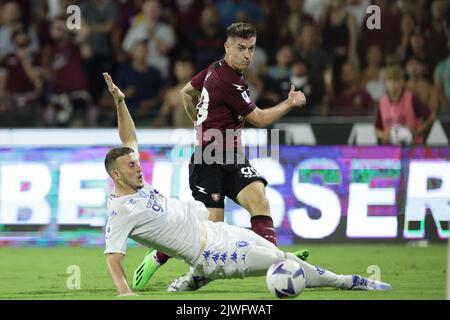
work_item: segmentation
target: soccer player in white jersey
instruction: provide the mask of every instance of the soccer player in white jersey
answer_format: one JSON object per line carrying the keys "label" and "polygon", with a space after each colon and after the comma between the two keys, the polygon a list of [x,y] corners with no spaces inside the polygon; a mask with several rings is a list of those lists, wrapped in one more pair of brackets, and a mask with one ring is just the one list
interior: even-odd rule
{"label": "soccer player in white jersey", "polygon": [[212,222],[208,220],[209,213],[204,204],[198,201],[188,201],[184,202],[171,198],[167,198],[150,185],[144,182],[142,168],[139,161],[139,153],[134,123],[128,111],[122,91],[115,85],[108,74],[104,73],[108,88],[114,98],[117,109],[119,134],[123,147],[110,149],[105,159],[105,167],[114,182],[115,188],[109,197],[107,203],[109,216],[106,228],[106,255],[108,270],[120,296],[134,295],[127,281],[123,267],[123,260],[126,253],[127,239],[130,238],[145,246],[160,250],[175,258],[182,259],[191,266],[190,271],[176,280],[169,286],[168,291],[182,291],[195,290],[212,280],[222,278],[239,278],[264,275],[272,264],[283,259],[291,259],[297,261],[305,270],[307,287],[331,287],[358,290],[389,290],[391,285],[355,275],[340,275],[304,262],[293,254],[283,252],[272,243],[247,229],[229,225],[223,222]]}

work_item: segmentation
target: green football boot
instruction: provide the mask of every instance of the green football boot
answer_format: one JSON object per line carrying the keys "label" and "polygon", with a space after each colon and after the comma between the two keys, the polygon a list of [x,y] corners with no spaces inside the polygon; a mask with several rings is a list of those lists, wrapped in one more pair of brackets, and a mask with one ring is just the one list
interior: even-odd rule
{"label": "green football boot", "polygon": [[309,255],[309,251],[306,249],[302,249],[294,252],[291,252],[300,259],[304,261],[306,261]]}
{"label": "green football boot", "polygon": [[143,261],[135,271],[133,277],[133,289],[143,290],[146,285],[155,272],[156,272],[161,265],[154,260],[154,255],[157,251],[151,248],[147,253]]}

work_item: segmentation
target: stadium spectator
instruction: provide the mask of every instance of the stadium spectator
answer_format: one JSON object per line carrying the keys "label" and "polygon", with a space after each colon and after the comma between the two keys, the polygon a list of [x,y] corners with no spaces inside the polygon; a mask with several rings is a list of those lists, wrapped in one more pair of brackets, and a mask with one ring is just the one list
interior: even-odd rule
{"label": "stadium spectator", "polygon": [[346,0],[347,6],[347,11],[355,17],[357,25],[358,30],[360,30],[365,19],[366,13],[367,13],[367,9],[371,4],[371,0]]}
{"label": "stadium spectator", "polygon": [[292,63],[294,59],[294,55],[292,47],[288,45],[284,45],[278,49],[276,57],[277,64],[269,67],[267,71],[267,75],[271,77],[272,79],[276,80],[287,79],[290,75],[290,68]]}
{"label": "stadium spectator", "polygon": [[314,87],[317,95],[323,97],[321,114],[326,115],[329,107],[330,100],[334,90],[333,86],[331,57],[326,51],[319,46],[317,32],[317,28],[313,25],[306,25],[303,29],[301,33],[297,36],[294,48],[294,53],[295,59],[305,60],[308,67],[309,73],[308,77],[311,83]]}
{"label": "stadium spectator", "polygon": [[29,41],[28,49],[37,54],[39,49],[38,35],[33,27],[28,25],[23,25],[22,17],[22,13],[20,9],[19,3],[16,1],[8,1],[3,2],[1,6],[1,21],[2,23],[0,27],[0,60],[7,55],[17,53],[17,48],[12,40],[12,35],[13,31],[20,27],[24,28],[27,33]]}
{"label": "stadium spectator", "polygon": [[168,78],[170,69],[170,63],[168,55],[172,48],[174,47],[176,39],[174,31],[172,26],[164,22],[160,21],[161,13],[161,7],[158,0],[148,0],[143,3],[142,10],[143,15],[142,19],[134,21],[133,25],[128,31],[123,42],[123,48],[127,53],[131,55],[135,44],[140,41],[147,40],[148,46],[148,52],[147,61],[149,65],[157,69],[165,80]]}
{"label": "stadium spectator", "polygon": [[426,14],[428,10],[426,9],[427,1],[429,5],[430,0],[408,0],[403,2],[402,6],[393,6],[393,9],[397,11],[409,12],[413,14],[414,18],[414,19],[417,23],[418,29],[422,29],[424,25],[426,18],[428,18]]}
{"label": "stadium spectator", "polygon": [[371,97],[361,85],[360,78],[360,74],[358,68],[354,65],[350,63],[345,63],[342,67],[341,71],[342,83],[342,90],[337,92],[337,94],[333,100],[330,114],[336,116],[364,116],[373,115],[375,110],[374,107],[374,103]]}
{"label": "stadium spectator", "polygon": [[450,115],[450,33],[447,39],[447,45],[449,53],[447,58],[440,62],[435,69],[434,74],[434,80],[438,95],[439,99],[439,104],[438,115]]}
{"label": "stadium spectator", "polygon": [[168,3],[169,11],[170,15],[173,21],[172,24],[175,28],[176,33],[182,37],[185,37],[199,27],[200,23],[200,17],[202,11],[209,1],[201,0],[173,0]]}
{"label": "stadium spectator", "polygon": [[406,88],[410,90],[416,96],[427,106],[434,112],[438,111],[437,110],[438,102],[438,98],[436,90],[434,86],[425,76],[426,71],[426,67],[423,61],[416,57],[412,57],[407,61],[406,68],[408,79],[406,83]]}
{"label": "stadium spectator", "polygon": [[[350,290],[389,290],[392,285],[354,275],[338,275],[328,270],[306,263],[294,254],[281,251],[273,243],[249,230],[226,224],[208,221],[209,212],[203,203],[196,201],[182,202],[176,199],[166,197],[144,181],[142,168],[139,162],[138,145],[133,119],[128,112],[123,93],[113,83],[109,75],[104,76],[115,102],[117,112],[119,133],[123,147],[111,149],[105,157],[105,169],[114,181],[114,192],[109,196],[107,205],[109,216],[107,224],[105,240],[105,252],[109,273],[120,296],[135,295],[128,284],[123,267],[123,258],[126,253],[127,239],[131,238],[145,246],[154,246],[189,264],[191,268],[189,272],[173,281],[168,288],[170,292],[193,291],[198,289],[213,280],[223,278],[241,278],[245,276],[263,276],[272,264],[282,259],[294,260],[301,266],[305,274],[306,287],[322,287],[327,286]],[[234,251],[241,262],[237,263],[233,253]],[[221,262],[213,257],[220,254]]]}
{"label": "stadium spectator", "polygon": [[425,46],[428,50],[428,58],[430,69],[430,71],[434,70],[437,64],[447,56],[447,46],[446,48],[447,35],[450,31],[449,10],[450,7],[448,1],[444,0],[435,0],[432,2],[431,9],[432,19],[428,26],[424,29]]}
{"label": "stadium spectator", "polygon": [[139,42],[135,43],[132,53],[132,57],[131,61],[120,68],[116,77],[116,82],[123,88],[128,101],[130,112],[140,123],[149,125],[154,119],[159,112],[160,104],[161,94],[164,83],[158,70],[148,64],[148,42],[144,40]]}
{"label": "stadium spectator", "polygon": [[428,51],[425,45],[424,39],[423,35],[419,32],[415,32],[410,38],[410,42],[408,46],[406,51],[405,56],[402,57],[402,65],[406,65],[406,63],[411,57],[415,57],[418,58],[426,63],[426,71],[429,72],[430,68],[429,60],[427,59],[428,57]]}
{"label": "stadium spectator", "polygon": [[194,60],[195,68],[197,72],[203,69],[213,62],[219,59],[223,56],[223,44],[225,40],[225,34],[219,23],[219,13],[215,5],[209,5],[204,8],[201,13],[200,27],[189,35],[188,45],[190,53]]}
{"label": "stadium spectator", "polygon": [[397,48],[400,41],[400,14],[396,8],[396,4],[394,1],[386,0],[374,0],[373,4],[378,6],[380,9],[380,25],[383,26],[379,29],[369,29],[367,26],[367,22],[371,17],[371,15],[367,14],[361,27],[361,35],[359,39],[361,40],[360,46],[362,56],[365,56],[369,47],[374,44],[380,47],[385,57],[394,53]]}
{"label": "stadium spectator", "polygon": [[295,90],[303,92],[306,98],[306,103],[305,107],[292,109],[285,117],[294,117],[315,116],[320,115],[321,97],[317,95],[314,87],[309,78],[309,73],[306,61],[298,59],[294,61],[289,68],[289,71],[282,77],[276,78],[268,77],[266,78],[264,92],[266,99],[258,101],[259,103],[264,101],[264,104],[271,104],[287,99],[292,84],[295,88]]}
{"label": "stadium spectator", "polygon": [[193,64],[189,59],[184,58],[180,58],[175,62],[174,71],[177,80],[177,84],[171,88],[168,89],[165,94],[163,104],[157,118],[154,123],[154,127],[158,128],[161,127],[188,128],[192,128],[193,124],[191,119],[188,116],[182,102],[180,92],[186,83],[190,81],[195,71]]}
{"label": "stadium spectator", "polygon": [[303,11],[306,15],[307,14],[313,18],[317,25],[325,14],[330,4],[330,0],[304,0]]}
{"label": "stadium spectator", "polygon": [[11,40],[12,44],[15,49],[4,57],[1,61],[0,66],[0,104],[1,116],[3,124],[12,127],[32,127],[40,125],[40,119],[41,107],[39,99],[42,92],[43,82],[39,73],[37,57],[31,46],[29,36],[22,26],[15,27],[11,34]]}
{"label": "stadium spectator", "polygon": [[325,16],[323,21],[321,21],[322,29],[322,37],[324,49],[331,54],[332,58],[333,72],[333,81],[335,90],[338,91],[341,89],[340,76],[340,71],[343,65],[348,62],[359,66],[359,62],[357,52],[357,40],[358,34],[357,23],[355,17],[347,12],[346,7],[345,0],[332,0],[331,5]]}
{"label": "stadium spectator", "polygon": [[88,80],[88,84],[89,92],[93,100],[94,104],[98,105],[99,100],[102,96],[105,86],[101,75],[103,71],[113,72],[115,68],[115,57],[113,44],[111,35],[118,16],[118,9],[116,3],[111,0],[87,0],[81,7],[81,13],[83,21],[82,25],[83,31],[87,34],[86,39],[86,44],[88,48],[86,63],[86,69]]}
{"label": "stadium spectator", "polygon": [[118,13],[117,24],[120,30],[121,35],[124,36],[133,23],[134,18],[140,13],[144,0],[132,0],[130,1],[118,1]]}
{"label": "stadium spectator", "polygon": [[294,12],[287,15],[287,19],[284,23],[280,29],[279,37],[281,37],[280,41],[279,41],[281,45],[290,45],[295,41],[296,35],[300,34],[302,29],[305,24],[312,24],[312,18],[311,20],[303,18],[299,14]]}
{"label": "stadium spectator", "polygon": [[383,57],[380,47],[377,45],[373,45],[368,48],[366,60],[367,64],[365,68],[362,73],[361,84],[364,89],[369,93],[374,101],[378,102],[381,97],[385,94],[384,78]]}
{"label": "stadium spectator", "polygon": [[400,27],[401,33],[401,39],[396,51],[400,59],[404,59],[406,56],[408,48],[409,48],[411,39],[417,27],[415,19],[413,14],[409,12],[403,12],[401,19]]}
{"label": "stadium spectator", "polygon": [[263,15],[262,10],[259,3],[249,0],[222,0],[218,3],[218,7],[220,16],[220,21],[222,28],[225,28],[233,23],[238,21],[247,22],[251,23],[255,25],[259,25],[263,20]]}
{"label": "stadium spectator", "polygon": [[83,43],[85,34],[78,33],[78,37],[75,38],[69,31],[63,18],[57,18],[51,23],[50,34],[52,39],[52,43],[44,48],[42,62],[44,78],[48,81],[50,94],[48,106],[45,113],[45,121],[46,125],[55,126],[67,126],[76,127],[95,126],[95,111],[88,90],[88,82],[83,63],[83,58],[78,45],[83,46]]}
{"label": "stadium spectator", "polygon": [[408,128],[412,136],[412,142],[415,144],[424,144],[424,135],[431,125],[434,120],[434,112],[429,109],[425,104],[408,89],[405,86],[404,73],[401,67],[397,65],[386,67],[385,75],[385,79],[387,94],[381,98],[378,108],[375,124],[376,134],[382,143],[386,144],[391,142],[391,129],[399,126]]}

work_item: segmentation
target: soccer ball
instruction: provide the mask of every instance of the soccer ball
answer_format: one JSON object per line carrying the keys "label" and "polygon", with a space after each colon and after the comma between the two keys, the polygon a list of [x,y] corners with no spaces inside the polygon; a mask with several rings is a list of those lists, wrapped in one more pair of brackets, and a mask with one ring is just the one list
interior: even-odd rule
{"label": "soccer ball", "polygon": [[268,270],[266,276],[266,283],[269,290],[271,292],[278,298],[293,298],[302,293],[306,285],[306,275],[301,265],[297,262],[293,260],[283,260],[272,265]]}
{"label": "soccer ball", "polygon": [[413,136],[411,131],[408,127],[399,125],[395,126],[393,126],[390,131],[390,140],[392,144],[411,144],[413,140]]}

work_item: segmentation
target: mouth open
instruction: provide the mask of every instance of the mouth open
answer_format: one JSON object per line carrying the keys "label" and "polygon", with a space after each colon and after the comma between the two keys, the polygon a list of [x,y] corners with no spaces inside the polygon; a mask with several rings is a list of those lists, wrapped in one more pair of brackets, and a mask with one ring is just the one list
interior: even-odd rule
{"label": "mouth open", "polygon": [[143,178],[142,174],[138,176],[138,180],[143,180]]}

